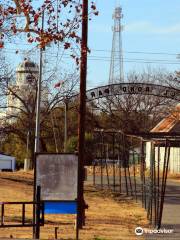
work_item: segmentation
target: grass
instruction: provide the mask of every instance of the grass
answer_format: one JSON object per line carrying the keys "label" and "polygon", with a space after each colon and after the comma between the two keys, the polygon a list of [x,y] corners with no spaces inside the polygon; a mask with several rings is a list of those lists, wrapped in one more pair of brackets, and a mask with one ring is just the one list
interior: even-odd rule
{"label": "grass", "polygon": [[168,175],[168,179],[175,181],[180,183],[180,173],[174,174],[170,173],[172,174],[169,173]]}
{"label": "grass", "polygon": [[94,240],[107,240],[102,238],[96,237],[95,237]]}
{"label": "grass", "polygon": [[[85,199],[89,207],[86,213],[86,225],[83,230],[80,231],[80,239],[83,240],[125,240],[123,239],[134,240],[138,239],[134,233],[134,229],[138,226],[147,227],[148,223],[146,219],[146,214],[139,204],[130,199],[122,198],[107,191],[98,191],[88,184],[85,190]],[[18,172],[14,173],[0,173],[0,201],[32,201],[32,188],[33,190],[32,172],[25,173],[23,172]],[[45,226],[41,228],[41,239],[54,239],[55,233],[55,227],[58,227],[58,238],[62,240],[75,239],[75,215],[45,215]],[[24,238],[22,239],[32,238],[32,228],[15,228],[7,229],[5,228],[0,230],[0,238],[3,239],[11,237],[16,238]],[[19,222],[21,215],[21,209],[16,206],[12,206],[7,209],[6,217],[6,221],[10,222],[15,221]],[[26,217],[29,222],[32,218],[32,207],[28,207]]]}

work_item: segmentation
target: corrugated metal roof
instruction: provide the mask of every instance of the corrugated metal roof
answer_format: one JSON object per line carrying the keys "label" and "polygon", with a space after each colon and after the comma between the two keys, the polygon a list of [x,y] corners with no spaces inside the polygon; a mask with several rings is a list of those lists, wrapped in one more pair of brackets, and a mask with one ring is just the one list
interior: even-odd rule
{"label": "corrugated metal roof", "polygon": [[180,104],[178,104],[175,108],[173,112],[165,118],[152,129],[151,132],[170,132],[175,126],[177,124],[180,122]]}

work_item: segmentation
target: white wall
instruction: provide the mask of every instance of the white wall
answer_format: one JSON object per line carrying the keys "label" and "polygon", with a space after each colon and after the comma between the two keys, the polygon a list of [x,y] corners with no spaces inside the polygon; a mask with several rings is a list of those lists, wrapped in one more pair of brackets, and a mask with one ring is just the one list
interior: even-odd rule
{"label": "white wall", "polygon": [[13,169],[11,170],[15,171],[15,162],[16,162],[14,157],[9,156],[1,154],[0,157],[0,170],[3,169]]}
{"label": "white wall", "polygon": [[[170,150],[169,168],[169,172],[172,173],[180,173],[180,147],[171,147]],[[151,144],[152,143],[148,142],[146,144],[146,167],[149,168],[150,166],[150,158],[151,148]],[[165,147],[160,147],[160,169],[163,170],[164,161]],[[158,149],[156,146],[155,151],[155,155],[156,167],[157,165],[158,153]]]}

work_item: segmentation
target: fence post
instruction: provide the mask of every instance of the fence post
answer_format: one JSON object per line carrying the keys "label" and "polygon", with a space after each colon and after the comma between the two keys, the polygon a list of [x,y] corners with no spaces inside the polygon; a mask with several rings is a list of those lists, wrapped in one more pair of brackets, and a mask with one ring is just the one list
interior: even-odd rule
{"label": "fence post", "polygon": [[41,209],[40,203],[41,205],[40,201],[41,187],[39,186],[37,186],[36,197],[36,218],[35,225],[36,223],[35,228],[35,235],[36,239],[39,239],[40,237],[40,207]]}

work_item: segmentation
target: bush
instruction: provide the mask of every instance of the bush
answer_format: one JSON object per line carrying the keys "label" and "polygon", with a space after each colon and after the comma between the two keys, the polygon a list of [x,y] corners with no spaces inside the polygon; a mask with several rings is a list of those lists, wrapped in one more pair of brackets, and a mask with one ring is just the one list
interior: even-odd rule
{"label": "bush", "polygon": [[24,168],[24,161],[20,160],[17,160],[16,163],[16,170],[20,170],[20,169]]}
{"label": "bush", "polygon": [[[93,137],[91,133],[85,133],[85,165],[90,165],[92,164],[94,149],[94,144]],[[78,137],[76,136],[72,136],[72,137],[68,139],[66,146],[66,148],[67,152],[72,153],[77,152],[78,150]]]}

